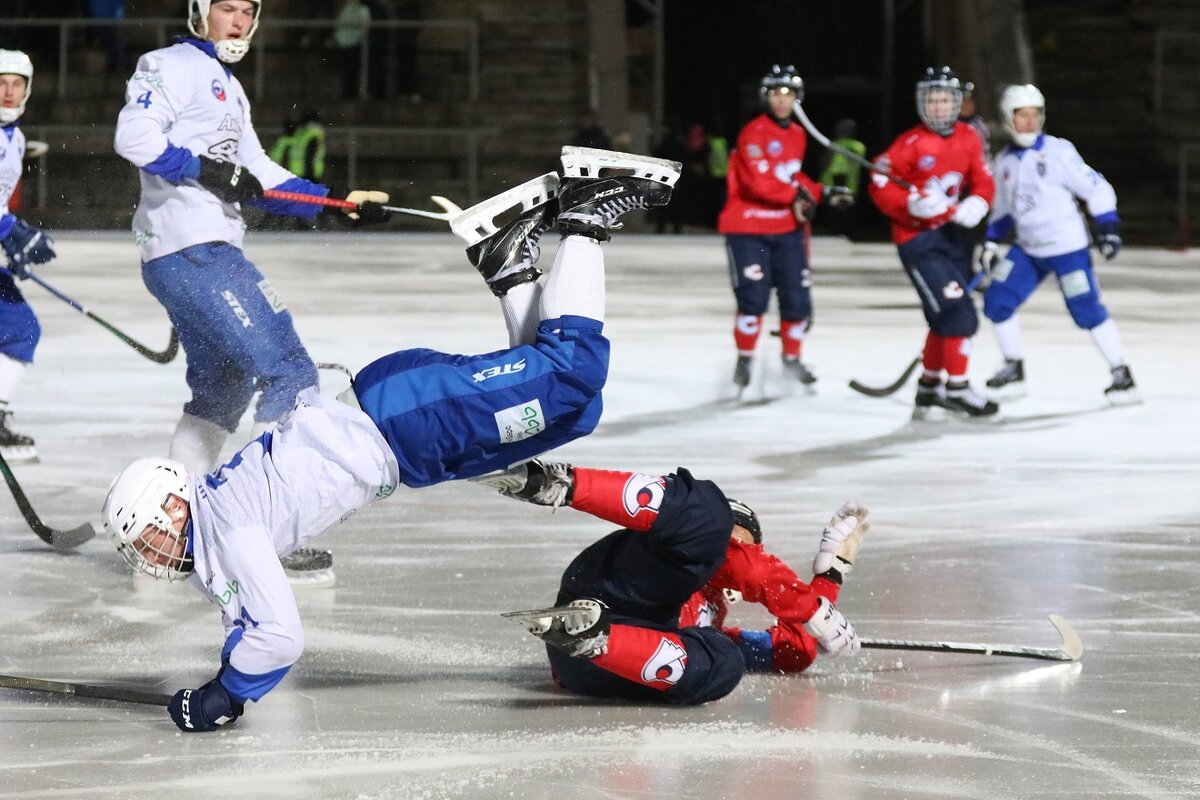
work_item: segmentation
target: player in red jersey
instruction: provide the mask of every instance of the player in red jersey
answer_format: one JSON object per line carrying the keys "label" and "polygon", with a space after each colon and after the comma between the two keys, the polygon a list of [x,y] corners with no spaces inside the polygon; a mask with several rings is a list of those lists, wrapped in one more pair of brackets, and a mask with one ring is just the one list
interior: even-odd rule
{"label": "player in red jersey", "polygon": [[[810,582],[802,581],[787,565],[762,549],[760,521],[748,506],[727,498],[713,482],[695,479],[685,468],[667,477],[593,469],[533,460],[499,475],[477,479],[516,499],[552,507],[567,505],[624,527],[585,548],[564,571],[556,604],[562,611],[513,612],[545,643],[556,683],[579,694],[691,705],[723,697],[737,685],[745,671],[799,672],[809,667],[820,651],[843,656],[857,653],[860,645],[855,630],[835,606],[844,574],[848,574],[867,529],[867,509],[855,503],[843,504],[823,533]],[[778,619],[768,631],[724,627],[729,603],[741,599],[761,604]]]}
{"label": "player in red jersey", "polygon": [[925,419],[946,409],[975,418],[995,417],[998,407],[972,390],[966,379],[972,338],[978,327],[978,317],[970,295],[973,267],[969,231],[986,216],[996,188],[985,159],[979,137],[968,125],[958,121],[963,92],[961,81],[949,67],[929,68],[916,86],[917,109],[923,124],[902,133],[876,161],[876,169],[869,192],[876,205],[892,222],[892,235],[905,270],[917,291],[930,329],[924,347],[923,370],[916,397],[914,419]]}
{"label": "player in red jersey", "polygon": [[[808,143],[804,129],[792,119],[792,103],[803,99],[803,82],[793,66],[774,66],[761,82],[760,95],[766,110],[743,127],[729,160],[726,203],[718,218],[718,231],[726,236],[731,281],[737,303],[734,336],[738,356],[733,381],[740,388],[750,382],[751,363],[773,287],[778,297],[784,375],[811,388],[817,379],[801,360],[802,345],[812,313],[809,260],[809,223],[822,196],[823,186],[801,171]],[[836,187],[831,191],[846,193],[845,187]]]}

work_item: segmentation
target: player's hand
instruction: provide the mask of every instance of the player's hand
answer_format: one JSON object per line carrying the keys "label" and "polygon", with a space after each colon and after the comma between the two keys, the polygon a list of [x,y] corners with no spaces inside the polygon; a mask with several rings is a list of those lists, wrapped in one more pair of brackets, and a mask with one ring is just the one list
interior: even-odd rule
{"label": "player's hand", "polygon": [[181,690],[174,695],[168,705],[169,714],[177,726],[185,732],[210,732],[239,718],[244,712],[243,704],[235,701],[221,684],[219,676],[197,689]]}
{"label": "player's hand", "polygon": [[824,528],[818,552],[813,563],[813,575],[820,575],[832,568],[836,568],[843,574],[847,574],[857,552],[859,542],[870,526],[866,520],[869,513],[868,507],[852,500],[846,502],[836,511],[829,524]]}
{"label": "player's hand", "polygon": [[856,655],[862,646],[854,628],[836,607],[825,598],[821,596],[817,611],[803,626],[806,632],[818,641],[821,651],[834,656],[847,656]]}
{"label": "player's hand", "polygon": [[46,263],[56,257],[52,239],[46,233],[18,218],[5,239],[0,243],[8,257],[10,270],[18,277],[24,279],[30,277],[32,265]]}
{"label": "player's hand", "polygon": [[907,196],[907,209],[910,215],[918,219],[930,219],[938,217],[946,213],[949,209],[949,202],[946,196],[939,194],[926,194],[914,191]]}
{"label": "player's hand", "polygon": [[1097,242],[1097,247],[1099,251],[1107,261],[1113,260],[1121,249],[1122,240],[1119,234],[1119,224],[1115,222],[1099,223],[1098,228],[1099,236]]}
{"label": "player's hand", "polygon": [[967,228],[975,228],[986,215],[989,208],[988,203],[980,197],[972,195],[959,202],[955,208],[952,218],[953,222]]}
{"label": "player's hand", "polygon": [[855,202],[854,194],[848,187],[835,185],[824,188],[824,197],[832,208],[839,209],[847,209],[853,206]]}
{"label": "player's hand", "polygon": [[200,170],[197,182],[224,202],[233,203],[245,202],[262,196],[263,187],[256,177],[245,168],[233,162],[219,161],[200,155]]}
{"label": "player's hand", "polygon": [[798,186],[796,196],[792,204],[792,211],[795,218],[799,223],[804,224],[810,222],[815,214],[816,201],[812,194],[803,186]]}
{"label": "player's hand", "polygon": [[336,188],[331,190],[330,197],[338,199],[344,199],[357,205],[355,209],[330,209],[338,221],[353,227],[386,222],[392,215],[382,207],[390,201],[389,193],[372,190],[355,190],[347,192],[340,191]]}

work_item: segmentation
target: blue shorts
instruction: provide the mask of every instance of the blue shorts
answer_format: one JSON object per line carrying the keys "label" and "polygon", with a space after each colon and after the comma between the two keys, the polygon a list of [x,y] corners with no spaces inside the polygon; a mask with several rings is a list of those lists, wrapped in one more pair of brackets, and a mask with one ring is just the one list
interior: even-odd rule
{"label": "blue shorts", "polygon": [[730,234],[726,236],[730,274],[739,314],[762,316],[768,308],[771,288],[776,289],[780,318],[785,321],[799,321],[812,317],[811,287],[812,281],[808,260],[808,238],[806,226],[790,233],[766,235],[750,234]]}
{"label": "blue shorts", "polygon": [[8,356],[15,360],[26,363],[32,362],[36,347],[40,339],[41,329],[36,316],[9,273],[0,273],[0,353]]}

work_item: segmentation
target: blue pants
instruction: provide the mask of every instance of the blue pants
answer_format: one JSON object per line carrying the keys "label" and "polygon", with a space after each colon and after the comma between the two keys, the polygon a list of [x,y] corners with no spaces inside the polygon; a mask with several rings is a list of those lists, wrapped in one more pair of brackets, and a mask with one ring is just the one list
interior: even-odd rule
{"label": "blue pants", "polygon": [[971,247],[968,239],[969,233],[954,225],[948,224],[932,230],[924,231],[908,242],[898,246],[900,259],[921,300],[924,315],[931,331],[936,334],[948,337],[971,337],[978,330],[978,317],[968,289],[972,278]]}
{"label": "blue pants", "polygon": [[607,379],[610,343],[602,334],[602,323],[587,318],[569,316],[542,322],[536,343],[480,355],[453,355],[425,349],[403,350],[373,362],[356,375],[353,387],[362,409],[373,419],[398,459],[402,484],[412,487],[426,486],[453,479],[473,477],[522,462],[592,432],[602,413],[601,391]]}
{"label": "blue pants", "polygon": [[256,390],[261,392],[254,420],[272,422],[290,410],[299,391],[319,383],[316,368],[295,332],[291,315],[258,269],[246,259],[241,250],[223,242],[209,242],[146,262],[142,268],[144,284],[165,308],[187,355],[187,381],[193,395],[183,411],[233,432]]}
{"label": "blue pants", "polygon": [[809,319],[812,313],[811,291],[812,278],[808,263],[808,242],[807,229],[803,227],[793,233],[770,235],[730,234],[726,236],[730,275],[739,314],[761,316],[767,311],[771,289],[775,288],[778,298],[780,318],[785,321],[797,321]]}
{"label": "blue pants", "polygon": [[1089,252],[1086,248],[1062,255],[1046,257],[1030,257],[1020,246],[1014,245],[1006,255],[1012,266],[1006,275],[995,277],[984,296],[984,314],[992,322],[1003,322],[1008,320],[1033,292],[1045,277],[1051,274],[1056,275],[1069,312],[1078,327],[1089,330],[1099,325],[1110,317],[1107,310],[1100,300],[1100,289],[1093,270]]}
{"label": "blue pants", "polygon": [[569,564],[562,578],[557,604],[562,605],[583,597],[599,598],[611,608],[612,622],[674,633],[680,637],[687,652],[687,666],[678,683],[664,692],[635,683],[604,670],[583,658],[574,658],[548,645],[547,650],[556,679],[566,688],[585,695],[679,704],[697,704],[725,696],[739,683],[746,666],[739,648],[720,631],[710,627],[678,628],[680,608],[698,590],[706,584],[725,559],[733,523],[728,501],[713,482],[695,480],[687,470],[682,469],[669,478],[657,519],[649,531],[618,530],[588,547]]}
{"label": "blue pants", "polygon": [[40,339],[41,329],[37,318],[15,283],[14,278],[6,272],[0,272],[0,352],[20,362],[29,363],[33,360],[35,349]]}

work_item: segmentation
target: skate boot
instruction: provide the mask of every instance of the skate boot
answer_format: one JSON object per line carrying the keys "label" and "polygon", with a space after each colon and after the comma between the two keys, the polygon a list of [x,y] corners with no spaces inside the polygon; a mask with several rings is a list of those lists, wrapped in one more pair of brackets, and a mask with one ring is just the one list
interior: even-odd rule
{"label": "skate boot", "polygon": [[947,409],[945,390],[941,382],[927,382],[922,378],[918,383],[912,419],[916,421],[940,421],[945,419]]}
{"label": "skate boot", "polygon": [[812,390],[813,385],[817,382],[817,376],[797,357],[782,356],[783,373],[786,379],[796,381]]}
{"label": "skate boot", "polygon": [[670,200],[673,187],[679,178],[682,165],[678,162],[638,155],[597,149],[568,146],[562,149],[563,178],[559,198],[559,226],[563,235],[580,234],[601,242],[609,239],[609,230],[621,227],[617,220],[628,211],[665,205]]}
{"label": "skate boot", "polygon": [[505,613],[501,616],[524,624],[529,632],[555,648],[571,656],[591,659],[603,654],[606,650],[610,628],[610,610],[602,601],[590,598],[577,599],[566,606]]}
{"label": "skate boot", "polygon": [[840,585],[851,570],[863,538],[870,528],[870,524],[867,520],[869,509],[855,501],[847,501],[835,513],[828,526],[824,528],[820,545],[813,564],[814,575]]}
{"label": "skate boot", "polygon": [[0,410],[0,453],[6,461],[17,462],[36,462],[38,458],[36,451],[34,438],[12,431],[9,426],[13,412],[5,410]]}
{"label": "skate boot", "polygon": [[1126,364],[1112,369],[1113,384],[1105,390],[1105,396],[1112,405],[1131,405],[1140,403],[1141,399],[1136,387],[1130,368]]}
{"label": "skate boot", "polygon": [[333,555],[331,551],[317,548],[301,547],[281,557],[280,560],[290,584],[298,586],[306,585],[326,587],[332,587],[336,580],[333,570]]}
{"label": "skate boot", "polygon": [[750,384],[751,374],[752,357],[738,355],[733,376],[733,383],[740,388],[744,388]]}
{"label": "skate boot", "polygon": [[946,389],[945,406],[950,410],[973,419],[998,419],[999,406],[993,401],[986,399],[975,392],[966,382],[960,384],[954,383],[948,383]]}
{"label": "skate boot", "polygon": [[[556,199],[559,182],[557,173],[548,173],[464,210],[449,220],[452,231],[468,243],[467,256],[483,277],[494,295],[501,297],[518,284],[536,281],[542,273],[534,266],[540,254],[540,237],[553,223],[558,211]],[[519,215],[501,226],[497,225],[496,218],[519,205],[521,209]]]}
{"label": "skate boot", "polygon": [[496,488],[502,495],[533,504],[556,508],[571,504],[574,488],[574,466],[565,463],[547,462],[534,459],[500,472],[479,476],[469,480]]}
{"label": "skate boot", "polygon": [[990,396],[1012,399],[1022,396],[1025,392],[1025,379],[1022,359],[1006,359],[1004,364],[986,383]]}

